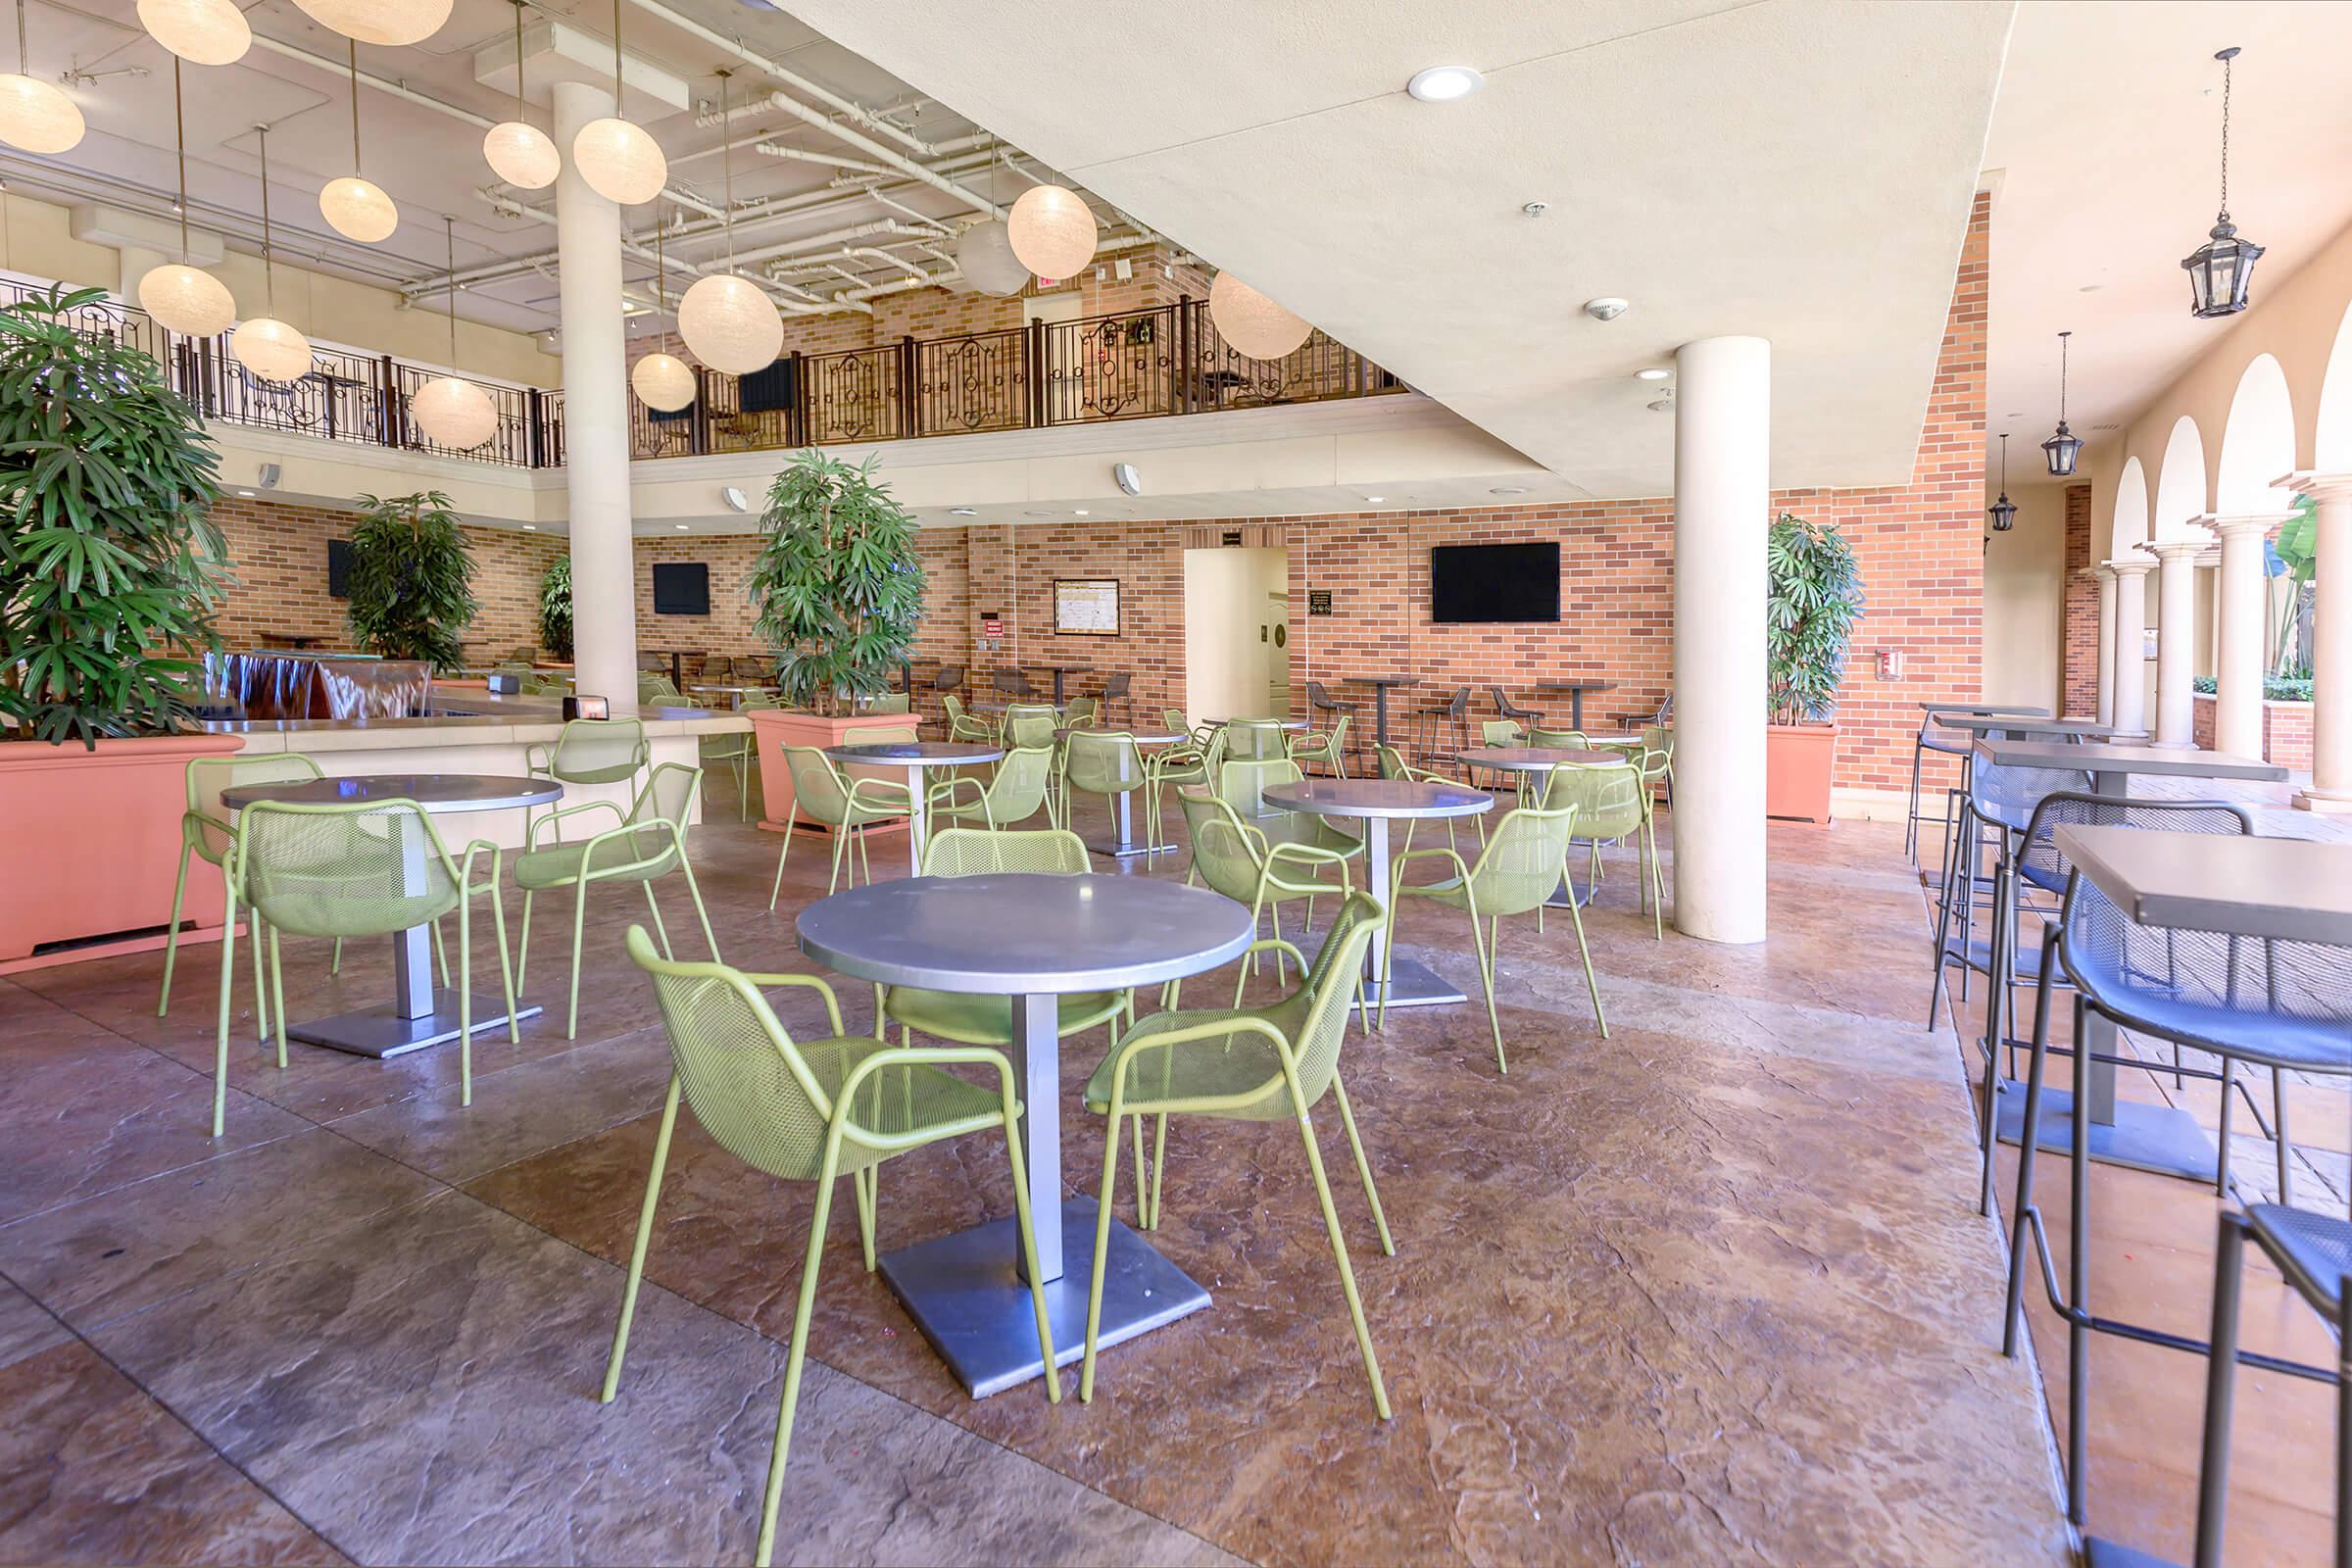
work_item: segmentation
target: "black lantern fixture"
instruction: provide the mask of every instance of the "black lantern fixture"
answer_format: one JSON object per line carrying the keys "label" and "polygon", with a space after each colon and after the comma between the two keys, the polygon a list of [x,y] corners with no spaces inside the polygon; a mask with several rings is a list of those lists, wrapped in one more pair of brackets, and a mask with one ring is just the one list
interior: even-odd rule
{"label": "black lantern fixture", "polygon": [[2221,197],[2218,219],[2207,242],[2180,264],[2188,272],[2192,288],[2192,316],[2202,318],[2224,317],[2246,310],[2250,277],[2254,264],[2264,253],[2264,247],[2240,239],[2229,216],[2227,188],[2230,116],[2232,62],[2241,51],[2235,45],[2218,52],[2215,58],[2225,64],[2225,88],[2222,127]]}
{"label": "black lantern fixture", "polygon": [[2053,476],[2064,477],[2075,474],[2082,441],[2072,435],[2065,416],[2067,384],[2068,343],[2072,331],[2060,332],[2062,358],[2060,417],[2055,434],[2040,445],[2047,459],[2048,473]]}
{"label": "black lantern fixture", "polygon": [[2000,435],[2001,449],[2000,470],[2001,478],[1999,497],[1995,504],[1987,509],[1994,532],[2005,532],[2012,528],[2018,508],[2011,502],[2006,493],[2006,449],[2007,433]]}

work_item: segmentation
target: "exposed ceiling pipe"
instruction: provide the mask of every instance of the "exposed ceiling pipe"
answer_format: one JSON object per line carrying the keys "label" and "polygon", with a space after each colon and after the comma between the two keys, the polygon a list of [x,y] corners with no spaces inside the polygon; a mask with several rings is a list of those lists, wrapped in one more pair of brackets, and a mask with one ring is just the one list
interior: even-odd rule
{"label": "exposed ceiling pipe", "polygon": [[865,193],[879,204],[911,219],[918,224],[938,234],[951,237],[959,232],[956,227],[933,219],[898,201],[878,190],[870,190]]}
{"label": "exposed ceiling pipe", "polygon": [[893,172],[886,166],[790,147],[762,139],[753,142],[754,150],[768,157],[823,165],[863,173],[886,175]]}
{"label": "exposed ceiling pipe", "polygon": [[768,246],[738,252],[735,259],[740,264],[750,264],[786,256],[796,256],[878,235],[929,238],[931,233],[894,219],[873,220]]}
{"label": "exposed ceiling pipe", "polygon": [[[772,295],[781,289],[796,297],[776,299],[779,308],[794,314],[822,314],[834,309],[863,309],[853,302],[836,304],[791,285],[753,276]],[[551,226],[557,222],[557,215],[485,188],[475,194],[495,209],[515,216],[526,217]],[[674,256],[666,257],[666,266],[696,276],[713,275],[727,270],[724,267],[693,263]],[[665,265],[662,253],[624,238],[620,244],[624,254],[657,266]],[[403,291],[412,297],[447,291],[447,274],[437,282]],[[477,283],[502,281],[506,278],[476,278],[461,272],[456,280],[462,287],[470,287]]]}
{"label": "exposed ceiling pipe", "polygon": [[[1004,212],[995,202],[918,164],[875,140],[831,120],[782,92],[771,93],[767,101],[773,107],[830,134],[849,145],[860,149],[888,167],[949,194],[992,218],[1004,218]],[[642,6],[650,0],[635,0]]]}

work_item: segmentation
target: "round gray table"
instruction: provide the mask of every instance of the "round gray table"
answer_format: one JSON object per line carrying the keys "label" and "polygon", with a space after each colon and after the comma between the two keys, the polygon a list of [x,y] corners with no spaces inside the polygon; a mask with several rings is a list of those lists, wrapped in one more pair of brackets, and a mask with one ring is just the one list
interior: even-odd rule
{"label": "round gray table", "polygon": [[[538,777],[425,774],[378,774],[229,787],[220,794],[223,807],[233,811],[261,802],[309,805],[356,805],[412,800],[431,814],[524,808],[551,804],[564,796],[561,783]],[[451,1001],[436,999],[426,924],[397,932],[394,938],[395,996],[391,1004],[286,1026],[290,1038],[381,1059],[460,1038],[460,1008]],[[420,834],[405,833],[399,841],[402,889],[423,883],[429,851]],[[503,998],[475,997],[470,1011],[474,1033],[506,1025],[510,1018]],[[514,1020],[539,1013],[540,1006],[516,1006]]]}
{"label": "round gray table", "polygon": [[[1389,907],[1395,904],[1395,871],[1391,858],[1390,823],[1396,819],[1454,818],[1480,814],[1493,808],[1494,796],[1462,786],[1392,779],[1308,779],[1294,783],[1270,785],[1261,790],[1261,800],[1278,808],[1328,816],[1359,818],[1364,822],[1368,860],[1365,885]],[[1372,1011],[1383,1005],[1382,977],[1386,974],[1386,1004],[1396,1006],[1426,1005],[1465,1002],[1465,994],[1414,959],[1401,957],[1383,962],[1390,932],[1376,927],[1368,950],[1364,1005]]]}
{"label": "round gray table", "polygon": [[[1108,837],[1086,840],[1089,850],[1114,859],[1155,853],[1155,847],[1135,841],[1132,800],[1137,791],[1121,791],[1111,795],[1112,831]],[[1078,732],[1103,735],[1124,734],[1139,748],[1169,746],[1189,741],[1190,734],[1085,729],[1077,731],[1065,726],[1055,729],[1056,740],[1065,742],[1070,733]],[[1174,845],[1156,846],[1157,851],[1172,851]]]}
{"label": "round gray table", "polygon": [[997,761],[1004,755],[1003,747],[971,743],[919,741],[849,744],[825,748],[825,755],[834,761],[871,766],[903,767],[911,804],[908,834],[911,872],[920,876],[927,844],[927,770]]}
{"label": "round gray table", "polygon": [[[999,873],[957,878],[914,877],[841,892],[805,907],[796,918],[800,947],[810,958],[838,972],[876,982],[1011,999],[1012,1062],[1020,1085],[1030,1202],[1057,1361],[1067,1363],[1082,1354],[1097,1200],[1087,1196],[1061,1200],[1057,999],[1062,995],[1155,985],[1214,968],[1243,955],[1253,935],[1250,913],[1239,904],[1208,891],[1142,877]],[[1043,1375],[1030,1298],[1019,1276],[1016,1223],[1009,1217],[882,1255],[879,1268],[925,1335],[976,1398]],[[1210,1304],[1207,1292],[1117,1220],[1112,1221],[1100,1336],[1102,1345],[1120,1343]],[[1063,1269],[1070,1253],[1081,1261],[1073,1273]]]}
{"label": "round gray table", "polygon": [[[1455,754],[1464,764],[1497,771],[1546,775],[1558,767],[1624,766],[1629,760],[1617,747],[1571,748],[1475,747]],[[1549,908],[1581,907],[1592,895],[1578,899],[1564,867],[1560,885],[1545,902]]]}

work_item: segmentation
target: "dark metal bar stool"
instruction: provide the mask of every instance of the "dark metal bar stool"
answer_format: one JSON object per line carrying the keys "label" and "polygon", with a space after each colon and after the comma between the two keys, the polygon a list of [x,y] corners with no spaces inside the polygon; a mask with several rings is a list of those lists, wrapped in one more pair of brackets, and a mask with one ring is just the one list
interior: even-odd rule
{"label": "dark metal bar stool", "polygon": [[[944,703],[938,700],[962,688],[966,672],[962,664],[942,662],[931,676],[929,687],[943,726],[950,730],[954,727],[951,715],[946,713]],[[951,733],[950,739],[956,738]]]}
{"label": "dark metal bar stool", "polygon": [[1358,718],[1358,704],[1335,699],[1319,681],[1309,679],[1305,683],[1310,724],[1315,728],[1327,730],[1333,726],[1329,723],[1316,723],[1317,715],[1328,715],[1333,722],[1341,715],[1346,715],[1349,721],[1348,727],[1352,743],[1349,749],[1357,758],[1360,771],[1363,757],[1361,727]]}
{"label": "dark metal bar stool", "polygon": [[1494,704],[1498,717],[1516,721],[1524,727],[1533,727],[1544,723],[1544,716],[1542,712],[1517,706],[1510,701],[1504,688],[1497,683],[1490,686],[1491,697]]}
{"label": "dark metal bar stool", "polygon": [[[1461,686],[1446,703],[1421,707],[1415,713],[1414,746],[1421,766],[1426,767],[1442,760],[1448,760],[1471,745],[1468,722],[1472,692],[1469,686]],[[1438,743],[1449,722],[1452,726],[1453,753],[1441,752]]]}
{"label": "dark metal bar stool", "polygon": [[[1918,858],[1918,829],[1921,822],[1930,819],[1921,810],[1924,760],[1930,753],[1965,759],[1969,754],[1969,746],[1964,736],[1948,736],[1935,724],[1935,713],[1924,713],[1915,741],[1908,803],[1906,829],[1906,854],[1916,865]],[[1947,794],[1945,810],[1941,817],[1947,846],[1953,829],[1952,798]]]}
{"label": "dark metal bar stool", "polygon": [[1133,730],[1132,673],[1128,671],[1115,671],[1105,676],[1100,696],[1106,714],[1111,703],[1120,704],[1121,713],[1118,729]]}
{"label": "dark metal bar stool", "polygon": [[1024,670],[1015,667],[993,670],[990,677],[993,689],[1000,694],[1009,697],[1024,698],[1035,696],[1035,691]]}

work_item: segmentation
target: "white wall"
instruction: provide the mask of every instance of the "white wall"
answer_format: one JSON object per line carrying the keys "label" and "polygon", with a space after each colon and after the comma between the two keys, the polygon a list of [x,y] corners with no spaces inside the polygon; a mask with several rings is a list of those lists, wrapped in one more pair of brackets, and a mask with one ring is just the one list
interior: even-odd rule
{"label": "white wall", "polygon": [[2065,579],[2064,486],[2046,484],[2012,488],[2009,495],[2019,509],[2012,530],[1991,536],[1984,556],[1983,651],[1980,694],[1987,702],[2044,707],[2058,712]]}
{"label": "white wall", "polygon": [[1185,551],[1186,710],[1194,724],[1208,718],[1272,715],[1268,690],[1268,650],[1259,643],[1271,595],[1287,591],[1288,551],[1273,549],[1205,549]]}

